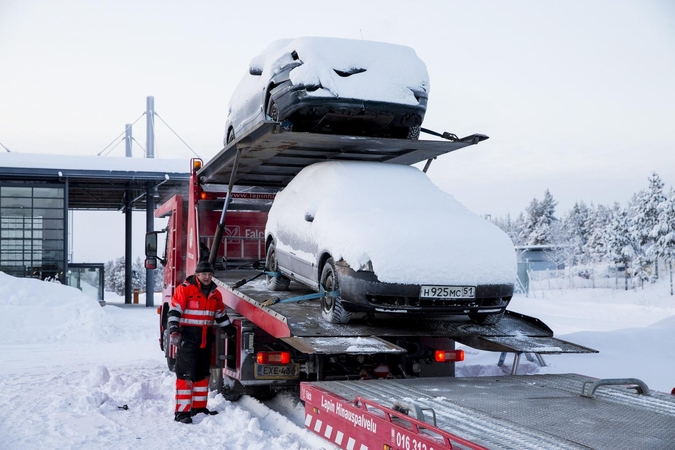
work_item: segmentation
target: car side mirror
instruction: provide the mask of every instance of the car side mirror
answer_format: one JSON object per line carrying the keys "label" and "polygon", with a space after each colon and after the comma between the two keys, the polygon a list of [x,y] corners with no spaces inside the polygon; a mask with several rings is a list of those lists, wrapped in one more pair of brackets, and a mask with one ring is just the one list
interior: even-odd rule
{"label": "car side mirror", "polygon": [[309,222],[313,222],[314,220],[314,215],[308,212],[306,212],[304,217],[305,221]]}
{"label": "car side mirror", "polygon": [[264,62],[262,58],[256,57],[251,60],[249,64],[249,74],[251,75],[258,76],[262,75]]}

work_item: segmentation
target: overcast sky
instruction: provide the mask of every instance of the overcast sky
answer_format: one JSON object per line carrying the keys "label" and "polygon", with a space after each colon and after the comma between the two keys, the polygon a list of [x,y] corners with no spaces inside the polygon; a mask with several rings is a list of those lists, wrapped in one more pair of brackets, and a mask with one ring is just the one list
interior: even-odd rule
{"label": "overcast sky", "polygon": [[[558,203],[559,216],[577,201],[626,204],[632,193],[647,186],[647,177],[655,170],[669,187],[675,185],[675,4],[671,0],[543,1],[349,1],[332,2],[310,1],[279,2],[175,1],[0,0],[0,143],[15,152],[96,155],[143,113],[147,96],[154,95],[156,111],[201,157],[208,159],[221,149],[227,103],[250,60],[275,39],[302,36],[326,36],[391,42],[411,46],[428,66],[432,86],[424,127],[464,136],[478,132],[491,136],[488,141],[439,158],[428,171],[433,181],[478,214],[516,215],[548,188]],[[158,120],[155,154],[160,158],[186,158],[193,154]],[[134,137],[145,147],[145,119],[134,125]],[[124,156],[123,144],[109,151],[111,156]],[[135,145],[134,156],[142,156],[143,150]]]}

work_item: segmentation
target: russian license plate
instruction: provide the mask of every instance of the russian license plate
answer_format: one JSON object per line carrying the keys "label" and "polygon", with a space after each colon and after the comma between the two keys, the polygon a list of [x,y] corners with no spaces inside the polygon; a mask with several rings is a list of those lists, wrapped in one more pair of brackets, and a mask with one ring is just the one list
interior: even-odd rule
{"label": "russian license plate", "polygon": [[422,285],[420,289],[420,298],[445,299],[475,299],[475,286],[449,286],[427,285]]}
{"label": "russian license plate", "polygon": [[300,365],[296,363],[292,364],[283,365],[265,364],[255,364],[255,379],[294,379],[299,377]]}

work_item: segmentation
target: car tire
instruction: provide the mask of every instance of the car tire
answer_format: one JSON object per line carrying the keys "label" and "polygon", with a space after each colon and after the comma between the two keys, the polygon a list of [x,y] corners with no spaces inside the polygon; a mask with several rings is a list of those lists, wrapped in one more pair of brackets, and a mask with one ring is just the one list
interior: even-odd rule
{"label": "car tire", "polygon": [[421,127],[421,126],[417,125],[419,126],[408,127],[408,132],[406,138],[412,140],[418,140],[420,135]]}
{"label": "car tire", "polygon": [[280,123],[282,130],[287,131],[292,131],[293,126],[291,122],[287,120],[281,121],[279,116],[279,112],[276,103],[271,99],[268,106],[267,111],[268,116],[274,121]]}
{"label": "car tire", "polygon": [[[281,291],[288,290],[290,283],[290,279],[282,275],[278,276],[266,276],[268,289],[275,291]],[[277,272],[279,271],[278,262],[276,258],[275,246],[272,242],[267,250],[266,259],[266,271]]]}
{"label": "car tire", "polygon": [[[345,324],[351,321],[352,313],[345,310],[342,304],[341,297],[333,297],[325,296],[321,298],[321,310],[322,316],[328,323]],[[323,268],[320,281],[321,286],[328,292],[339,289],[339,283],[338,276],[333,258],[329,258],[326,262]]]}
{"label": "car tire", "polygon": [[472,323],[482,325],[492,325],[496,324],[501,320],[504,315],[504,311],[494,314],[469,314],[469,318]]}

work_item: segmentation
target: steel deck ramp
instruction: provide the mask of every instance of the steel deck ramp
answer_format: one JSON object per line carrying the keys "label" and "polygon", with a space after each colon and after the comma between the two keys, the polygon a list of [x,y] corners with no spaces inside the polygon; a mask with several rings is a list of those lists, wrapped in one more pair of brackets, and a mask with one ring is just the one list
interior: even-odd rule
{"label": "steel deck ramp", "polygon": [[262,302],[272,297],[285,299],[315,292],[293,281],[288,291],[271,291],[267,289],[265,279],[261,277],[234,290],[230,286],[243,279],[249,279],[259,272],[248,270],[216,271],[215,278],[217,283],[224,287],[243,304],[234,308],[238,310],[243,306],[250,308],[247,317],[252,311],[265,319],[257,322],[277,322],[280,326],[267,331],[274,336],[280,338],[294,337],[301,338],[354,337],[377,336],[382,338],[395,337],[446,337],[479,350],[506,352],[520,352],[544,354],[575,353],[594,353],[598,351],[552,337],[554,332],[540,320],[508,310],[500,322],[494,325],[479,325],[471,323],[465,315],[438,315],[424,317],[405,314],[377,314],[370,316],[356,312],[349,324],[331,324],[322,319],[319,300],[275,304],[271,306],[261,306]]}
{"label": "steel deck ramp", "polygon": [[597,390],[593,399],[581,396],[583,383],[596,380],[581,375],[565,374],[561,375],[540,375],[460,378],[423,378],[396,380],[378,380],[314,382],[308,383],[338,396],[349,402],[360,397],[390,408],[396,401],[434,409],[439,428],[491,449],[667,449],[675,449],[675,396],[652,391],[647,398],[624,386],[610,386]]}
{"label": "steel deck ramp", "polygon": [[245,135],[232,142],[205,164],[198,174],[201,184],[228,184],[239,152],[238,165],[233,183],[239,186],[253,186],[275,188],[283,188],[303,168],[313,163],[330,160],[344,160],[381,162],[410,165],[427,160],[477,143],[489,137],[481,134],[476,134],[453,141],[445,140],[439,141],[360,137],[283,131],[277,122],[266,121],[259,124]]}

